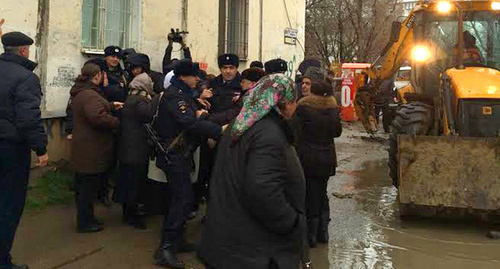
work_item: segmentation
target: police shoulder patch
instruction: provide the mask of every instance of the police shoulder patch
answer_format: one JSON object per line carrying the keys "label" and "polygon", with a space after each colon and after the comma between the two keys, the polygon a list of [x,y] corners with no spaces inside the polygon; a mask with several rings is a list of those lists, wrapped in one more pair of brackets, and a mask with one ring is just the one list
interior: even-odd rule
{"label": "police shoulder patch", "polygon": [[186,113],[188,108],[188,106],[186,102],[184,101],[179,101],[178,104],[178,108],[181,113]]}

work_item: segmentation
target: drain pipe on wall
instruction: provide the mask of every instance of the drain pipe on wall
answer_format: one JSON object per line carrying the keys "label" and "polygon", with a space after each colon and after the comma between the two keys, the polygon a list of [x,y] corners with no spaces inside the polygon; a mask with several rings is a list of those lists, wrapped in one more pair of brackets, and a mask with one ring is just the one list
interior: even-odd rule
{"label": "drain pipe on wall", "polygon": [[263,9],[264,0],[260,0],[260,16],[259,35],[259,61],[263,62]]}

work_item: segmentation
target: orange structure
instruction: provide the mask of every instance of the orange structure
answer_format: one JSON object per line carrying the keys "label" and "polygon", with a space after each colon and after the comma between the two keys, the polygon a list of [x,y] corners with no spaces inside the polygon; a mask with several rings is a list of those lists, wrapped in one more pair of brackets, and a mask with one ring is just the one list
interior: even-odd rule
{"label": "orange structure", "polygon": [[371,64],[367,63],[343,63],[342,66],[342,78],[341,101],[341,113],[343,121],[356,121],[359,119],[355,112],[354,104],[354,100],[357,89],[359,85],[358,76],[364,70],[371,67]]}

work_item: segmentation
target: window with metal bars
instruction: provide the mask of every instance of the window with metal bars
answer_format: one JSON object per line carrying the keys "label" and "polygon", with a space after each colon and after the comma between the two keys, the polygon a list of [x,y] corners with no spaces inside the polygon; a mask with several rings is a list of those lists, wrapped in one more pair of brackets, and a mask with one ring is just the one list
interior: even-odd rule
{"label": "window with metal bars", "polygon": [[248,55],[248,42],[249,0],[220,0],[220,18],[219,41],[219,53],[233,53],[237,55],[242,59],[247,59]]}
{"label": "window with metal bars", "polygon": [[139,40],[140,18],[140,0],[84,0],[82,11],[82,48],[86,51],[102,51],[106,47],[110,45],[115,45],[124,48],[137,47]]}

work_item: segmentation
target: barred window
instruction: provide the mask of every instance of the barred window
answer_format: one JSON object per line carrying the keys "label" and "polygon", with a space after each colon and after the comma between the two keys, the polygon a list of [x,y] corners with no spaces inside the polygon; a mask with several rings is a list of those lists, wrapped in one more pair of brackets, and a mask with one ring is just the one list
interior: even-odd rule
{"label": "barred window", "polygon": [[219,53],[233,53],[237,55],[242,59],[247,59],[248,55],[248,38],[249,4],[249,0],[222,0],[220,3],[220,11],[221,11],[219,35]]}
{"label": "barred window", "polygon": [[101,51],[106,47],[110,45],[116,45],[124,48],[137,47],[139,40],[140,18],[141,5],[140,0],[84,0],[82,12],[82,46],[85,51]]}

